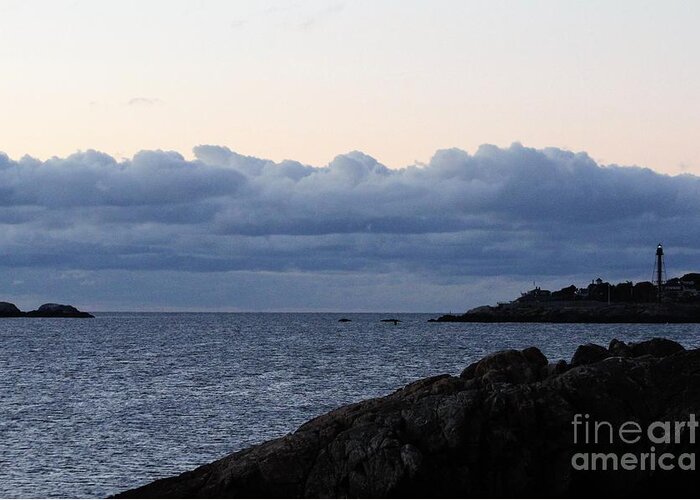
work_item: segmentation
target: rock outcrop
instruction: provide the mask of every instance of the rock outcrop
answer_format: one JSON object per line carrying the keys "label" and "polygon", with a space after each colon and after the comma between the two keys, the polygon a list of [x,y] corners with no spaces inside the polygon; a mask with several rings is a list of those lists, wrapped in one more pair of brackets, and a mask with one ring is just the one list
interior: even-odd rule
{"label": "rock outcrop", "polygon": [[95,318],[92,314],[80,311],[75,307],[68,305],[50,303],[44,304],[36,310],[28,312],[23,312],[14,304],[6,302],[0,302],[0,318],[5,317],[33,317],[56,318],[60,317],[65,318]]}
{"label": "rock outcrop", "polygon": [[584,344],[577,348],[572,358],[571,363],[572,366],[577,366],[589,364],[597,362],[612,356],[608,348],[594,344]]}
{"label": "rock outcrop", "polygon": [[553,301],[547,302],[518,304],[514,303],[495,306],[482,306],[472,309],[461,315],[448,314],[431,321],[442,322],[536,322],[559,323],[700,323],[700,304],[662,303],[625,303],[607,304],[599,302],[589,302],[585,303],[575,302]]}
{"label": "rock outcrop", "polygon": [[419,380],[390,395],[346,406],[307,422],[292,434],[249,448],[179,476],[160,480],[117,496],[122,497],[527,497],[697,496],[700,479],[696,471],[641,468],[630,470],[578,470],[574,465],[577,454],[593,452],[642,455],[654,448],[655,458],[669,452],[675,457],[685,453],[696,453],[699,446],[690,440],[690,424],[680,431],[678,443],[650,443],[646,436],[633,445],[616,439],[598,445],[582,442],[582,426],[574,443],[574,420],[606,421],[615,429],[631,420],[643,428],[656,421],[687,421],[700,412],[700,350],[688,350],[671,340],[655,339],[633,345],[613,340],[608,347],[587,345],[578,349],[572,362],[550,363],[537,348],[497,352],[467,367],[459,377],[444,375]]}
{"label": "rock outcrop", "polygon": [[6,302],[0,302],[0,317],[20,317],[24,315],[14,304]]}
{"label": "rock outcrop", "polygon": [[50,317],[57,318],[55,317],[76,318],[93,318],[94,316],[88,313],[80,311],[76,308],[70,305],[57,304],[53,303],[48,303],[40,306],[37,310],[31,311],[26,314],[29,317]]}

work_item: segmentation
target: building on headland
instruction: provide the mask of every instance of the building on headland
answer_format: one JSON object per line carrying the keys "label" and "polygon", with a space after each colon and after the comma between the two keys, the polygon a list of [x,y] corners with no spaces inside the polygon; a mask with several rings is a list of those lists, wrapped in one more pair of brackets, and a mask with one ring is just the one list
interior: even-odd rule
{"label": "building on headland", "polygon": [[561,302],[579,302],[588,301],[614,303],[642,303],[655,302],[700,303],[700,273],[689,273],[682,276],[666,279],[666,272],[664,259],[663,246],[659,244],[656,250],[656,256],[652,280],[634,283],[630,281],[612,284],[599,277],[593,280],[586,287],[578,288],[574,284],[554,292],[536,286],[531,290],[522,293],[513,303]]}
{"label": "building on headland", "polygon": [[526,292],[522,292],[520,298],[516,300],[519,302],[534,302],[547,301],[551,299],[551,291],[547,290],[543,290],[539,287],[535,285],[535,288]]}
{"label": "building on headland", "polygon": [[663,286],[663,299],[676,302],[691,302],[697,300],[700,294],[700,291],[696,285],[699,281],[700,276],[693,272],[692,275],[686,275],[681,278],[673,278],[666,281]]}

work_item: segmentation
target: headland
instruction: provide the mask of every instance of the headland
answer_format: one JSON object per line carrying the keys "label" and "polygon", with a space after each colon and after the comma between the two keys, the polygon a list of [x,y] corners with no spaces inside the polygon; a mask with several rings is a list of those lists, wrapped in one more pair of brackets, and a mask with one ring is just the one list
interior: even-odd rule
{"label": "headland", "polygon": [[659,274],[659,281],[655,283],[649,281],[634,283],[630,281],[614,284],[598,279],[592,281],[588,286],[580,288],[572,285],[553,292],[537,287],[521,294],[519,298],[493,306],[480,306],[458,315],[450,314],[429,321],[446,322],[535,322],[560,323],[700,323],[700,273],[688,273],[682,276],[663,281]]}

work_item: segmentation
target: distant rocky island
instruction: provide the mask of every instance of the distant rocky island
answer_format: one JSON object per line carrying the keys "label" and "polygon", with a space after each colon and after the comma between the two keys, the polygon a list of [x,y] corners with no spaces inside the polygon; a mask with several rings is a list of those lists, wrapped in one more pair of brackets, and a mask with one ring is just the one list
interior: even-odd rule
{"label": "distant rocky island", "polygon": [[32,317],[51,318],[95,318],[92,314],[78,310],[75,306],[61,304],[49,303],[41,305],[38,309],[27,312],[23,312],[14,304],[7,302],[0,302],[0,318]]}
{"label": "distant rocky island", "polygon": [[662,282],[661,286],[648,281],[635,283],[630,281],[614,284],[597,279],[584,288],[571,285],[554,292],[536,287],[515,300],[493,306],[480,306],[459,315],[448,314],[431,321],[446,322],[540,322],[565,323],[700,323],[700,273],[688,273],[679,278],[673,278]]}
{"label": "distant rocky island", "polygon": [[[697,496],[698,477],[694,469],[696,415],[700,413],[700,349],[689,350],[669,339],[653,339],[634,344],[613,340],[608,346],[588,344],[578,347],[570,361],[550,362],[537,347],[496,352],[466,367],[460,376],[440,375],[416,381],[390,395],[345,406],[307,422],[291,434],[239,451],[210,464],[116,495],[125,498],[420,498],[531,498],[605,498],[628,497],[661,498]],[[667,421],[685,424],[680,434],[675,425],[675,441],[650,441],[646,433],[640,439],[584,441],[584,424],[592,428],[591,418],[620,430],[636,425],[645,430]]]}

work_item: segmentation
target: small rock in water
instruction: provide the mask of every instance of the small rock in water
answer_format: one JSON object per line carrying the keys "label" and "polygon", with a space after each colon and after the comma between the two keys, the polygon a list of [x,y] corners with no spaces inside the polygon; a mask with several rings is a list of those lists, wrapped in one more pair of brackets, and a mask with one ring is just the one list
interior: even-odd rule
{"label": "small rock in water", "polygon": [[396,325],[401,322],[401,320],[390,318],[392,319],[383,319],[379,321],[384,322],[392,323],[395,325]]}

